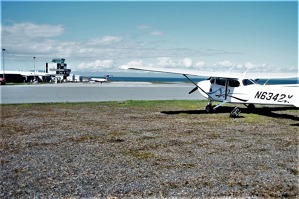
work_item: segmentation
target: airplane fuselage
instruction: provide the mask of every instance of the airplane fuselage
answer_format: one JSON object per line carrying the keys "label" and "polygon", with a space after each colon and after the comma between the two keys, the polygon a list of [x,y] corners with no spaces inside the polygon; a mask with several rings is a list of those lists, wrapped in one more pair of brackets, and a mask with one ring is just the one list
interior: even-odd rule
{"label": "airplane fuselage", "polygon": [[298,85],[263,85],[257,84],[254,80],[246,79],[234,79],[214,78],[210,78],[210,80],[205,80],[198,83],[198,85],[202,90],[199,89],[199,92],[205,97],[211,101],[227,102],[232,103],[255,104],[263,104],[284,105],[297,106],[298,97],[299,89]]}

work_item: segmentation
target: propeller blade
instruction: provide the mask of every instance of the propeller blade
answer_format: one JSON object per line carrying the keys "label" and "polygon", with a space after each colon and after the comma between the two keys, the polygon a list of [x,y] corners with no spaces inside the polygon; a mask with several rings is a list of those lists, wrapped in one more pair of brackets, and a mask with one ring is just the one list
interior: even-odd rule
{"label": "propeller blade", "polygon": [[188,93],[191,94],[197,90],[199,88],[197,87],[194,88]]}
{"label": "propeller blade", "polygon": [[[197,87],[195,88],[198,88],[199,89],[209,97],[209,99],[213,99],[211,96],[200,87],[187,76],[188,75],[183,74],[183,76],[184,76],[192,83]],[[190,90],[189,94],[193,92],[194,92],[193,89],[194,90],[193,88],[192,92]]]}

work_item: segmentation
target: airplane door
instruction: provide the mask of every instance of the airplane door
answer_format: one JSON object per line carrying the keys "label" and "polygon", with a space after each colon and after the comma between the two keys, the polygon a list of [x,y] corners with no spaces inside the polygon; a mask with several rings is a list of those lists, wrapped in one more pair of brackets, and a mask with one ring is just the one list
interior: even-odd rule
{"label": "airplane door", "polygon": [[227,83],[226,84],[226,79],[220,78],[215,78],[211,80],[211,86],[210,93],[209,93],[212,98],[216,101],[221,101],[225,100],[225,92],[228,88],[226,87]]}

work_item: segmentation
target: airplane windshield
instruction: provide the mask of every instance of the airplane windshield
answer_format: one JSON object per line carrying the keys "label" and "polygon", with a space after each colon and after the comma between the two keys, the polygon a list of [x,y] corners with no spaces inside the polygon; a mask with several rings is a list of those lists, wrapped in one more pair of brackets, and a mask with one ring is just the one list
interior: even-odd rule
{"label": "airplane windshield", "polygon": [[225,86],[226,80],[227,79],[221,78],[216,78],[216,82],[214,82],[218,85]]}
{"label": "airplane windshield", "polygon": [[231,87],[238,87],[240,86],[240,82],[239,81],[234,79],[218,78],[211,78],[210,82],[212,83],[210,84],[217,84],[215,85],[225,86],[226,84],[226,82],[228,82],[228,86]]}
{"label": "airplane windshield", "polygon": [[245,79],[242,81],[244,86],[253,85],[251,84],[256,84],[256,82],[254,80],[250,79]]}
{"label": "airplane windshield", "polygon": [[235,80],[229,80],[229,86],[232,87],[239,87],[240,85],[239,81]]}
{"label": "airplane windshield", "polygon": [[210,78],[210,83],[213,84],[214,84],[215,80],[215,78]]}

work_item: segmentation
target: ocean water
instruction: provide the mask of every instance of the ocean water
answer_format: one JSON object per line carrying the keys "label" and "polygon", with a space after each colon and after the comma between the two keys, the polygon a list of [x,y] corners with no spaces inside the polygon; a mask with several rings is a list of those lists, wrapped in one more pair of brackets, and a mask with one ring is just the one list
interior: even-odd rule
{"label": "ocean water", "polygon": [[[118,77],[114,76],[109,78],[110,81],[114,81],[135,82],[143,82],[162,83],[189,83],[189,80],[183,77],[173,77],[175,78],[169,77]],[[267,83],[268,84],[297,84],[299,83],[299,79],[295,78],[291,78],[293,79],[271,79],[267,81],[266,79],[261,79],[257,81],[260,84],[264,84],[266,81]],[[208,79],[207,78],[191,77],[190,78],[191,80],[197,83],[198,82],[204,80]],[[96,77],[99,78],[104,78],[102,77]]]}

